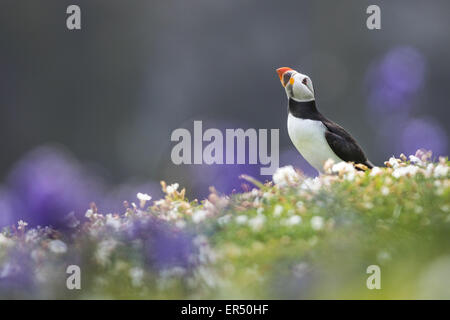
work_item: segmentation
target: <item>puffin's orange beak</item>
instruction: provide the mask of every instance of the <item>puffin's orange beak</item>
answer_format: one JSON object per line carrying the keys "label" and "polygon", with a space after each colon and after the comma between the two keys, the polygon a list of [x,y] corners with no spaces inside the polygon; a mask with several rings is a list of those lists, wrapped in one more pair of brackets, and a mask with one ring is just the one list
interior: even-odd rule
{"label": "puffin's orange beak", "polygon": [[288,71],[294,69],[292,69],[288,67],[281,67],[283,68],[279,68],[275,71],[277,72],[281,82],[284,88],[284,86],[285,86],[283,82],[283,74]]}

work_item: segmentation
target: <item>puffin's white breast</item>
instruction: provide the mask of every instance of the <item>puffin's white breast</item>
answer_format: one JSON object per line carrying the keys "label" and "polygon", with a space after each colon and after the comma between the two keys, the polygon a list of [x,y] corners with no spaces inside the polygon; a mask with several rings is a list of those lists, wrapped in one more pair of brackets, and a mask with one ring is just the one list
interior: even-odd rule
{"label": "puffin's white breast", "polygon": [[294,145],[301,154],[314,168],[320,172],[323,172],[323,166],[326,160],[331,159],[337,163],[342,161],[331,149],[326,140],[325,135],[326,127],[321,121],[315,120],[297,118],[290,114],[288,116],[288,133]]}

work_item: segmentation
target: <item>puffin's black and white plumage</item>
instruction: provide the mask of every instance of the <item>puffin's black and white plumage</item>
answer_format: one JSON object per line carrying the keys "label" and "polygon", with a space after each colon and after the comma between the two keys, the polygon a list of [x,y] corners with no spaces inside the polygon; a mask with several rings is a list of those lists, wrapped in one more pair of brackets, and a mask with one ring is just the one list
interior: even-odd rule
{"label": "puffin's black and white plumage", "polygon": [[288,133],[294,145],[304,158],[319,172],[323,172],[323,166],[328,159],[333,159],[335,163],[343,161],[359,164],[372,168],[373,164],[369,161],[362,150],[353,137],[340,126],[324,117],[316,108],[314,92],[311,80],[308,76],[302,74],[290,68],[285,67],[277,69],[280,80],[286,91],[288,98]]}

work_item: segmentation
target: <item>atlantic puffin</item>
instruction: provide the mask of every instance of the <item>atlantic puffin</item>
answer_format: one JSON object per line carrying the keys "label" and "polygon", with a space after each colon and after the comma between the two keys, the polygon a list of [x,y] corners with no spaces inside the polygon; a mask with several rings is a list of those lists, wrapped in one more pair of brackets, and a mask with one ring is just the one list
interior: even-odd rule
{"label": "atlantic puffin", "polygon": [[366,168],[357,165],[361,164],[370,169],[374,166],[367,158],[361,148],[353,137],[339,125],[328,119],[319,112],[316,106],[313,84],[310,77],[288,67],[283,67],[276,70],[288,97],[288,118],[287,122],[288,132],[290,138],[296,148],[308,163],[320,173],[324,173],[324,165],[327,160],[331,159],[336,163],[344,161],[347,162],[353,162],[360,171]]}

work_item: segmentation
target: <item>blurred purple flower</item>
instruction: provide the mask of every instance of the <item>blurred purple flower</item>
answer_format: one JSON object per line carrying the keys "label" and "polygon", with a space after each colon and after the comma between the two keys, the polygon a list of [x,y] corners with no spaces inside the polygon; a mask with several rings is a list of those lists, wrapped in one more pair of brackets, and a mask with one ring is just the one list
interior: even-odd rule
{"label": "blurred purple flower", "polygon": [[427,150],[431,150],[435,156],[446,155],[447,153],[447,147],[448,143],[445,131],[437,122],[430,119],[412,119],[405,124],[398,138],[398,151],[407,154],[414,154],[419,149],[423,148]]}
{"label": "blurred purple flower", "polygon": [[150,268],[154,268],[158,270],[174,267],[190,268],[192,262],[190,258],[195,252],[195,248],[192,237],[186,232],[174,228],[163,221],[152,218],[135,220],[129,228],[125,236],[128,241],[142,240],[144,246],[145,262]]}
{"label": "blurred purple flower", "polygon": [[34,287],[34,272],[33,263],[31,258],[27,252],[24,252],[19,249],[13,249],[4,257],[3,262],[0,266],[0,296],[14,297],[14,295],[23,296],[24,291],[30,293],[30,292]]}
{"label": "blurred purple flower", "polygon": [[368,106],[374,111],[381,113],[389,111],[398,111],[402,112],[409,111],[416,93],[423,85],[426,66],[425,60],[423,56],[417,49],[410,47],[397,47],[386,54],[381,61],[370,68],[367,75],[367,84],[369,91],[369,97]]}
{"label": "blurred purple flower", "polygon": [[98,198],[99,186],[93,177],[83,170],[79,163],[61,149],[52,147],[40,147],[30,153],[13,168],[8,180],[11,192],[14,196],[14,220],[23,219],[32,226],[38,225],[47,226],[51,225],[56,228],[62,229],[66,228],[67,215],[73,211],[78,219],[82,218],[87,207],[92,200]]}

